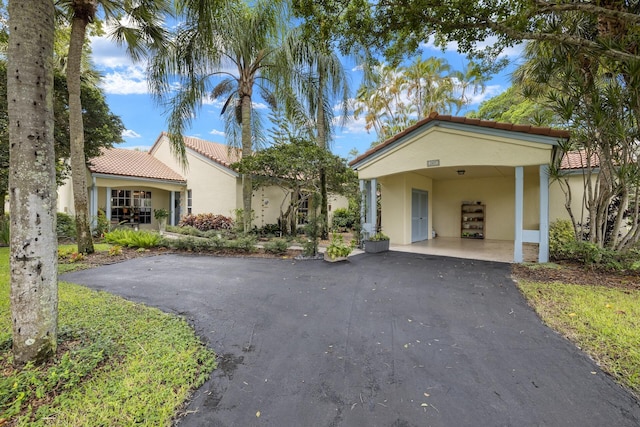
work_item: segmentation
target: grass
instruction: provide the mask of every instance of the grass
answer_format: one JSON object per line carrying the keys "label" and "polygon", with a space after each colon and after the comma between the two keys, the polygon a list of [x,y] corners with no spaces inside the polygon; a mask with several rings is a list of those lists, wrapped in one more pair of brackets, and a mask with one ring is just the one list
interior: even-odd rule
{"label": "grass", "polygon": [[155,426],[170,425],[172,420],[193,389],[204,382],[214,367],[214,356],[199,340],[192,329],[183,319],[140,304],[136,304],[110,294],[63,282],[59,283],[59,336],[60,350],[54,363],[42,367],[26,366],[22,369],[13,369],[10,348],[11,332],[9,294],[8,248],[0,248],[0,377],[0,425],[54,425],[67,426],[142,425]]}
{"label": "grass", "polygon": [[640,291],[558,283],[545,283],[522,281],[518,286],[545,323],[565,336],[591,356],[601,367],[638,396],[640,396],[640,303]]}

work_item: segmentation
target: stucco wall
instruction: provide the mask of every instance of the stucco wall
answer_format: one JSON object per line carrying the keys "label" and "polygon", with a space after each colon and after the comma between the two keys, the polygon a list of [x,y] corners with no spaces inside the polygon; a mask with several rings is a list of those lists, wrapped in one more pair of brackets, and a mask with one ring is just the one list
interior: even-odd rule
{"label": "stucco wall", "polygon": [[381,219],[382,231],[389,236],[391,241],[396,244],[407,244],[411,243],[411,207],[412,189],[426,191],[429,193],[428,212],[428,224],[430,229],[432,228],[433,208],[433,183],[431,179],[414,173],[408,173],[383,177],[378,181],[380,185],[382,218]]}
{"label": "stucco wall", "polygon": [[439,167],[447,167],[461,165],[522,166],[544,164],[549,162],[550,157],[551,145],[530,142],[497,136],[438,127],[434,127],[408,139],[403,143],[373,158],[365,165],[358,168],[358,175],[360,179],[370,179],[410,171],[414,171],[426,168],[428,160],[439,160]]}
{"label": "stucco wall", "polygon": [[[568,176],[569,183],[571,187],[571,197],[572,201],[571,206],[574,215],[578,222],[586,222],[586,218],[588,214],[587,210],[582,208],[583,197],[585,192],[584,187],[583,175],[579,172]],[[565,196],[558,182],[555,181],[550,184],[550,222],[559,219],[570,219],[569,215],[565,207]]]}

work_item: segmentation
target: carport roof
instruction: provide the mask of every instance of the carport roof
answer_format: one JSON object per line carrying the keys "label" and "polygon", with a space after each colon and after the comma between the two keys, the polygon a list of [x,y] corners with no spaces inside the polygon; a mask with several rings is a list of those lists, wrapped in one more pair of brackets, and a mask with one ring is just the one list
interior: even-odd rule
{"label": "carport roof", "polygon": [[439,115],[438,113],[432,112],[428,117],[411,126],[382,143],[372,148],[349,163],[351,167],[365,160],[371,156],[383,150],[405,136],[410,134],[425,126],[440,122],[446,122],[492,129],[507,131],[524,133],[533,135],[546,136],[553,138],[561,138],[568,139],[570,135],[569,131],[554,129],[547,127],[539,127],[528,125],[522,125],[461,117],[446,115]]}

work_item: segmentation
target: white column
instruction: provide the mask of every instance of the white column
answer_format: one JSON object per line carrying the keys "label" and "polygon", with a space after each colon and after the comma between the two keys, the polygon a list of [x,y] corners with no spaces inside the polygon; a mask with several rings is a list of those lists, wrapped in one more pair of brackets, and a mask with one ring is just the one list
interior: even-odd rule
{"label": "white column", "polygon": [[523,194],[524,182],[523,167],[519,166],[515,168],[515,228],[514,251],[514,262],[519,263],[523,262]]}
{"label": "white column", "polygon": [[175,224],[175,193],[174,191],[170,191],[170,199],[169,220],[169,225],[174,226]]}
{"label": "white column", "polygon": [[538,262],[544,263],[549,261],[549,167],[546,165],[540,165],[539,171],[540,179],[539,177],[540,193],[540,214],[539,247]]}
{"label": "white column", "polygon": [[106,187],[106,195],[105,208],[106,212],[105,212],[107,220],[111,221],[111,187]]}
{"label": "white column", "polygon": [[377,179],[373,178],[370,182],[370,208],[371,234],[375,234],[377,230],[376,231],[377,221]]}
{"label": "white column", "polygon": [[92,176],[92,184],[90,198],[90,204],[89,209],[91,217],[90,223],[93,230],[97,224],[98,210],[98,189],[96,183],[96,178]]}

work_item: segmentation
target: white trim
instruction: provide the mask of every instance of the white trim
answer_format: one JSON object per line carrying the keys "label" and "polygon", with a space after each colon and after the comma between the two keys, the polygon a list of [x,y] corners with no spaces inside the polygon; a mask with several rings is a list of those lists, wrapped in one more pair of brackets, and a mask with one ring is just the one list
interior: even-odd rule
{"label": "white trim", "polygon": [[135,177],[120,175],[109,174],[95,173],[91,173],[94,178],[108,179],[112,179],[128,181],[141,182],[159,183],[166,184],[171,184],[179,186],[186,186],[186,180],[180,181],[165,179],[148,178],[140,177]]}

